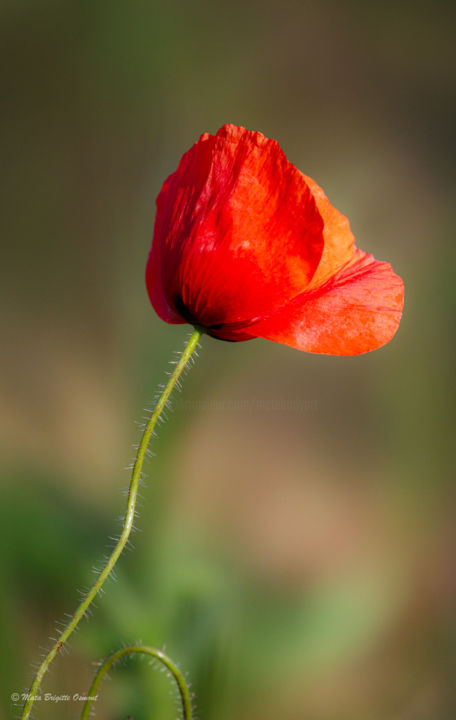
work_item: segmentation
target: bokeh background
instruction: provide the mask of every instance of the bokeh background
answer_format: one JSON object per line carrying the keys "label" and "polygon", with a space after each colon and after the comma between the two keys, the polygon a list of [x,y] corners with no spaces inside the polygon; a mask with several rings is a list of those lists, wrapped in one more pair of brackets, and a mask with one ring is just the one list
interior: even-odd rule
{"label": "bokeh background", "polygon": [[[454,523],[455,177],[455,5],[449,2],[329,1],[108,1],[4,0],[0,6],[2,280],[1,424],[2,452],[0,647],[2,662],[0,715],[16,716],[10,693],[27,688],[34,664],[66,612],[72,611],[118,528],[138,426],[174,351],[183,348],[188,328],[163,324],[150,308],[142,279],[154,221],[154,201],[162,182],[201,133],[231,121],[278,139],[290,160],[324,187],[332,202],[348,216],[360,247],[391,263],[406,281],[406,307],[400,332],[383,350],[356,358],[313,356],[265,341],[231,344],[204,338],[199,359],[154,447],[132,552],[126,553],[91,618],[71,640],[71,654],[57,659],[42,689],[57,694],[86,694],[96,661],[123,644],[139,640],[167,649],[191,678],[200,720],[448,720],[456,716],[455,527]],[[99,720],[173,720],[177,712],[167,678],[137,658],[114,670],[95,708]],[[78,718],[81,702],[37,703],[35,718]]]}

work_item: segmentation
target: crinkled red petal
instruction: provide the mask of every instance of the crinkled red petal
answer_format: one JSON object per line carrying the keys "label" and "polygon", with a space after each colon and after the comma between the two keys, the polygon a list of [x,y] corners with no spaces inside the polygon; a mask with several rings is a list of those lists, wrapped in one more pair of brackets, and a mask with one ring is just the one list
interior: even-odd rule
{"label": "crinkled red petal", "polygon": [[399,325],[403,306],[403,281],[393,271],[390,264],[375,260],[372,255],[356,250],[352,261],[319,287],[305,291],[285,306],[263,320],[250,326],[247,330],[251,335],[279,342],[308,352],[338,355],[356,355],[373,350],[387,343],[394,335]]}
{"label": "crinkled red petal", "polygon": [[323,230],[324,248],[318,267],[311,281],[306,289],[316,288],[333,276],[353,258],[355,251],[355,239],[350,229],[348,219],[331,204],[322,189],[310,177],[304,176],[314,198],[318,210],[323,220],[324,226]]}
{"label": "crinkled red petal", "polygon": [[288,302],[309,285],[319,264],[323,249],[323,221],[306,178],[287,159],[277,143],[260,134],[226,124],[215,136],[205,135],[183,156],[176,172],[167,179],[157,200],[157,212],[153,243],[146,270],[146,281],[151,301],[158,314],[168,322],[192,322],[215,330],[229,324],[249,324]]}

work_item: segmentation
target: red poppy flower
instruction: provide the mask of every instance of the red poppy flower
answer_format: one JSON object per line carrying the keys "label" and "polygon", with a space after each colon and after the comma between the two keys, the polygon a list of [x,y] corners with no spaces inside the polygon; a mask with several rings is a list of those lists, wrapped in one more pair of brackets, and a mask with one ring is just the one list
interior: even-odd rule
{"label": "red poppy flower", "polygon": [[276,141],[234,125],[225,125],[214,135],[204,134],[182,158],[178,168],[165,182],[157,199],[157,211],[153,241],[146,268],[146,283],[151,302],[158,315],[168,323],[190,323],[201,327],[212,336],[226,340],[237,341],[260,337],[283,343],[309,352],[339,355],[354,355],[375,349],[389,341],[399,326],[403,303],[403,283],[389,265],[356,248],[347,219],[330,204],[321,188],[289,162]]}

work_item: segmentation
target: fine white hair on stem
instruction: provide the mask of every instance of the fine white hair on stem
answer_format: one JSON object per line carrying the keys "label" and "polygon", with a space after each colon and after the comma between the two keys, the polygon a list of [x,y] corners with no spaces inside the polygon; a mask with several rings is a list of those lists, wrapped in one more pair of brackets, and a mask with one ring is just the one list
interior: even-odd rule
{"label": "fine white hair on stem", "polygon": [[[166,383],[161,385],[154,406],[144,428],[141,440],[135,444],[136,456],[131,469],[131,480],[127,493],[127,504],[122,531],[119,536],[111,536],[110,540],[114,544],[104,567],[97,573],[98,569],[95,565],[96,579],[90,587],[80,592],[81,600],[74,613],[70,617],[61,632],[56,638],[52,638],[53,646],[45,652],[44,658],[36,672],[24,705],[22,720],[29,720],[38,691],[41,686],[43,678],[53,660],[73,632],[78,629],[81,618],[89,618],[89,609],[96,608],[95,598],[104,592],[104,583],[113,577],[113,570],[123,550],[134,548],[129,538],[135,527],[134,521],[137,517],[136,506],[139,489],[143,481],[143,462],[149,455],[149,444],[152,438],[157,437],[156,426],[165,422],[171,409],[169,398],[175,388],[180,389],[180,377],[187,368],[201,336],[201,331],[195,328]],[[83,717],[88,718],[90,710],[88,705],[87,713],[83,709]],[[191,714],[184,710],[186,716],[190,718]],[[150,649],[143,650],[141,652],[149,653]],[[186,707],[190,707],[188,701]]]}

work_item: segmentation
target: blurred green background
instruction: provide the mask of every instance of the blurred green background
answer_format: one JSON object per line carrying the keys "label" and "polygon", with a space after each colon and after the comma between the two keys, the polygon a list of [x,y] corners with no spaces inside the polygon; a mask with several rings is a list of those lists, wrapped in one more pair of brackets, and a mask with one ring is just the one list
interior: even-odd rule
{"label": "blurred green background", "polygon": [[[454,501],[455,131],[455,4],[450,2],[222,1],[114,2],[3,0],[0,6],[2,282],[1,424],[2,452],[0,647],[2,662],[0,715],[14,716],[10,693],[26,688],[41,650],[93,575],[119,526],[137,427],[175,350],[183,348],[188,328],[162,324],[148,304],[143,278],[160,184],[199,135],[230,121],[276,138],[292,162],[322,185],[333,203],[348,216],[360,247],[391,263],[406,282],[406,308],[399,333],[383,350],[356,358],[313,356],[265,341],[231,344],[204,338],[199,359],[154,447],[132,552],[124,554],[92,617],[71,640],[71,654],[57,658],[42,690],[59,694],[87,693],[95,662],[123,644],[138,640],[167,649],[191,678],[200,720],[447,720],[456,717],[456,597]],[[99,720],[173,720],[177,712],[167,679],[136,658],[113,671],[113,682],[105,682],[96,709]],[[36,718],[76,718],[81,702],[37,703]]]}

